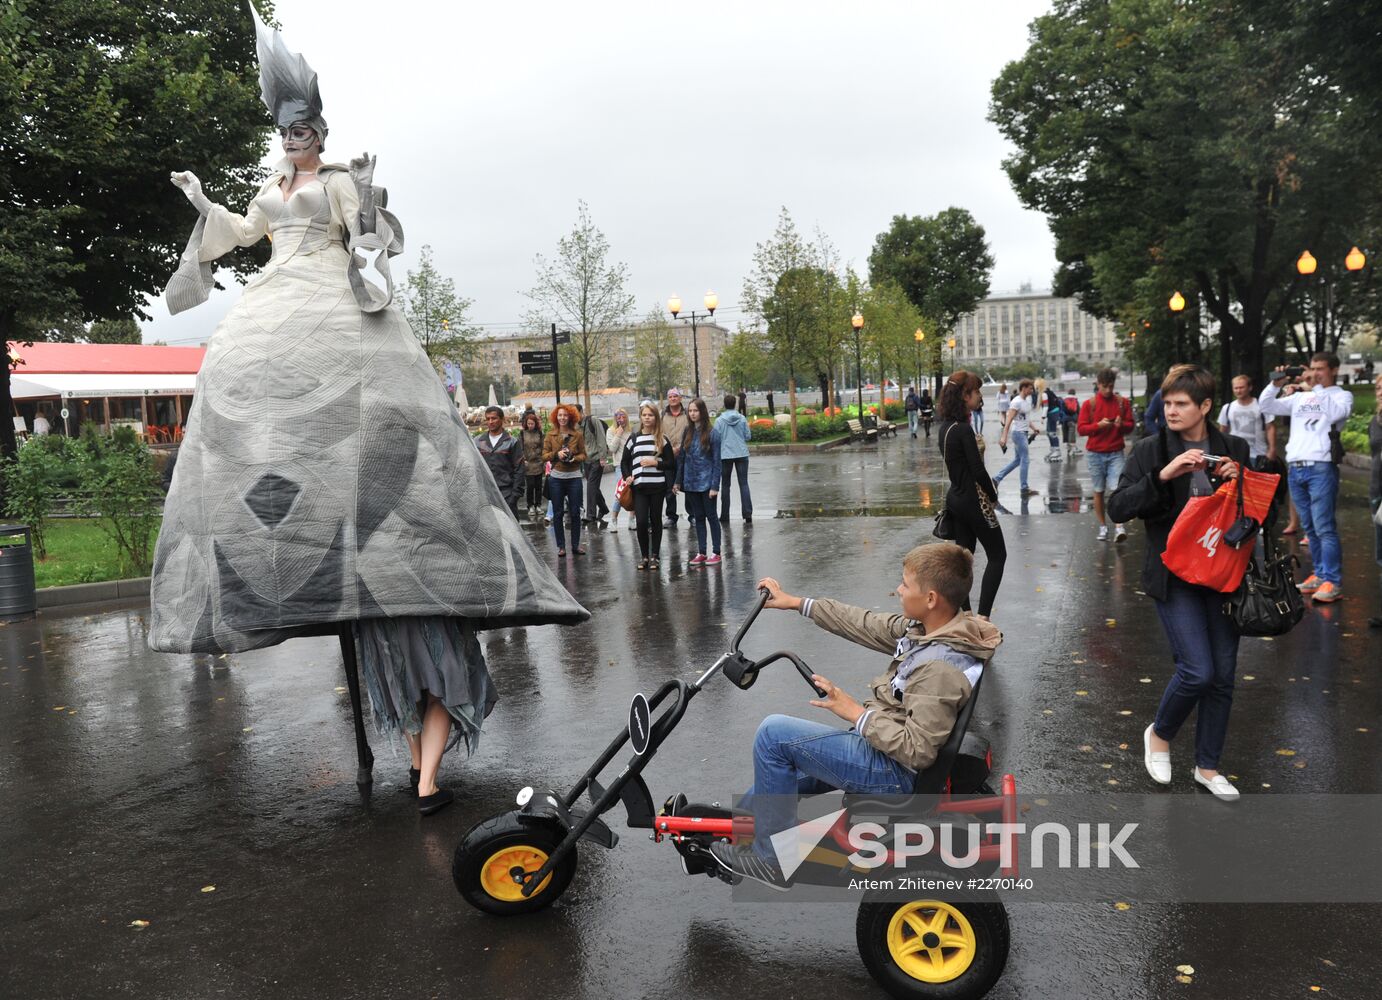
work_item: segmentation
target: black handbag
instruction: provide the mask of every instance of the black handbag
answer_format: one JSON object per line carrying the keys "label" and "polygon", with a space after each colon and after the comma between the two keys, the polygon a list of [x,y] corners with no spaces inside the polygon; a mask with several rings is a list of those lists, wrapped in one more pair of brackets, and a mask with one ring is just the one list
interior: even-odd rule
{"label": "black handbag", "polygon": [[1245,515],[1243,494],[1244,488],[1243,483],[1244,477],[1241,472],[1237,477],[1236,501],[1237,505],[1237,518],[1224,533],[1223,540],[1226,544],[1236,549],[1241,548],[1245,544],[1252,544],[1258,533],[1259,525],[1257,521]]}
{"label": "black handbag", "polygon": [[[932,531],[935,538],[945,541],[955,541],[957,533],[953,514],[943,505],[936,515]],[[945,454],[945,447],[948,440],[948,435],[955,425],[951,424],[943,437],[941,450],[944,462]]]}
{"label": "black handbag", "polygon": [[1233,621],[1239,636],[1272,637],[1287,634],[1304,616],[1304,599],[1295,586],[1293,570],[1298,560],[1290,553],[1274,557],[1269,549],[1265,563],[1254,553],[1239,586],[1224,603],[1224,611]]}

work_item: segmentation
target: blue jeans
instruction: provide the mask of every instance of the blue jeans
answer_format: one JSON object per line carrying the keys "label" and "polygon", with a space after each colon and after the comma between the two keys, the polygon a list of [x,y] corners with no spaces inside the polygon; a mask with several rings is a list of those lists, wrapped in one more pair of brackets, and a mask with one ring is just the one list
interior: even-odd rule
{"label": "blue jeans", "polygon": [[750,518],[753,510],[748,481],[748,469],[749,457],[742,457],[722,460],[722,475],[720,495],[720,519],[729,520],[730,497],[729,489],[732,477],[736,470],[738,474],[739,490],[742,517]]}
{"label": "blue jeans", "polygon": [[909,794],[914,787],[915,773],[867,743],[865,739],[852,730],[843,730],[824,724],[781,715],[771,715],[760,724],[754,742],[754,783],[745,798],[753,812],[755,827],[754,849],[761,857],[775,858],[770,836],[796,825],[796,796],[840,789],[852,793]]}
{"label": "blue jeans", "polygon": [[564,508],[569,509],[572,523],[571,530],[571,544],[573,549],[580,546],[582,503],[584,480],[579,477],[570,479],[549,477],[549,490],[553,505],[553,528],[559,549],[566,549],[566,539],[563,514]]}
{"label": "blue jeans", "polygon": [[684,492],[687,514],[693,525],[697,536],[699,554],[707,555],[707,523],[712,537],[714,554],[719,555],[721,551],[721,525],[715,514],[715,503],[709,496],[708,490],[703,492]]}
{"label": "blue jeans", "polygon": [[1308,539],[1314,574],[1321,580],[1339,586],[1341,582],[1341,551],[1336,525],[1335,507],[1339,483],[1339,469],[1330,462],[1315,462],[1309,465],[1289,467],[1288,479],[1291,496],[1298,513],[1302,531]]}
{"label": "blue jeans", "polygon": [[1028,480],[1029,462],[1028,458],[1029,446],[1027,439],[1027,430],[1025,426],[1020,426],[1014,421],[1011,440],[1014,450],[1014,456],[1011,461],[998,472],[992,479],[996,487],[1008,473],[1020,467],[1020,483],[1023,490],[1028,489]]}
{"label": "blue jeans", "polygon": [[910,409],[907,413],[910,432],[912,437],[916,436],[919,423],[919,411]]}
{"label": "blue jeans", "polygon": [[1092,488],[1095,493],[1102,493],[1116,489],[1124,466],[1124,451],[1101,452],[1087,451],[1087,460],[1092,482]]}
{"label": "blue jeans", "polygon": [[1195,742],[1195,762],[1200,768],[1218,770],[1232,702],[1239,638],[1228,615],[1223,614],[1224,595],[1206,588],[1192,585],[1170,576],[1166,601],[1156,601],[1156,610],[1172,650],[1177,670],[1165,689],[1152,728],[1160,738],[1172,741],[1192,710],[1198,708]]}

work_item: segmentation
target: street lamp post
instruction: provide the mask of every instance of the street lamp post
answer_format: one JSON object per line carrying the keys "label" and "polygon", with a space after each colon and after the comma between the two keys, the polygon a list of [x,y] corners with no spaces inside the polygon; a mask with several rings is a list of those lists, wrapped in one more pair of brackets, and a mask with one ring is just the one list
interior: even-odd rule
{"label": "street lamp post", "polygon": [[922,344],[925,339],[925,333],[920,327],[914,332],[915,352],[915,375],[916,385],[920,388],[921,374],[921,348]]}
{"label": "street lamp post", "polygon": [[[1329,279],[1327,274],[1322,274],[1319,282],[1324,290],[1323,302],[1324,306],[1322,315],[1316,324],[1317,345],[1322,349],[1325,345],[1321,333],[1322,329],[1326,330],[1334,308],[1333,295],[1333,284]],[[1360,271],[1365,267],[1367,260],[1366,256],[1357,246],[1353,246],[1344,259],[1344,264],[1347,271],[1352,272]],[[1316,273],[1318,262],[1308,249],[1303,251],[1296,263],[1298,273],[1306,277]]]}
{"label": "street lamp post", "polygon": [[1186,299],[1177,289],[1168,301],[1168,305],[1175,317],[1177,327],[1176,356],[1184,356],[1185,352],[1182,346],[1184,338],[1184,327],[1183,314],[1186,304]]}
{"label": "street lamp post", "polygon": [[956,367],[956,356],[955,352],[956,346],[956,339],[952,337],[948,339],[948,346],[951,351],[951,372],[953,373]]}
{"label": "street lamp post", "polygon": [[[712,291],[708,291],[703,298],[706,313],[697,313],[694,309],[690,312],[688,317],[692,330],[694,393],[695,398],[700,398],[698,338],[697,323],[699,319],[712,318],[718,305],[718,296]],[[675,321],[682,310],[682,303],[680,297],[674,294],[668,301],[668,308]]]}
{"label": "street lamp post", "polygon": [[864,418],[862,395],[862,347],[861,336],[864,325],[864,319],[861,312],[856,310],[851,319],[855,342],[856,354],[856,392],[859,417],[862,427]]}

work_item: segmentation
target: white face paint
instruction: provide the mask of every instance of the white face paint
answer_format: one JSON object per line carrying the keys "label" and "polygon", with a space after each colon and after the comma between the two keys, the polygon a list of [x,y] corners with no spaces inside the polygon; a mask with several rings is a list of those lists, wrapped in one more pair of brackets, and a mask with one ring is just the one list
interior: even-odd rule
{"label": "white face paint", "polygon": [[319,155],[320,145],[316,132],[306,124],[296,123],[288,127],[279,127],[279,132],[284,152],[295,165],[310,162]]}

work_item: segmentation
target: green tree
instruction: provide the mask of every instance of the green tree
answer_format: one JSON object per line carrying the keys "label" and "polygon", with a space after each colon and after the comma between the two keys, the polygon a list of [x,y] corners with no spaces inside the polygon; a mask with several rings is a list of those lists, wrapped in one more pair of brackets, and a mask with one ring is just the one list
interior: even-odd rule
{"label": "green tree", "polygon": [[408,271],[406,279],[396,291],[400,308],[428,357],[436,364],[445,359],[461,362],[470,359],[479,330],[468,322],[467,313],[473,301],[457,294],[454,280],[441,274],[435,266],[431,245],[424,245],[421,250],[418,266]]}
{"label": "green tree", "polygon": [[[44,3],[0,3],[0,242],[0,341],[27,340],[27,324],[40,317],[75,316],[85,320],[145,315],[146,297],[157,293],[174,269],[196,217],[181,192],[166,181],[172,170],[194,170],[212,199],[243,208],[257,188],[270,120],[260,101],[252,22],[244,6],[219,0],[171,0],[155,5],[106,0],[50,0]],[[230,256],[228,264],[239,273],[265,259],[263,248]],[[0,412],[10,413],[9,367],[0,365]],[[15,454],[13,427],[0,420],[0,455]]]}
{"label": "green tree", "polygon": [[798,375],[820,357],[819,334],[828,311],[831,283],[834,279],[824,267],[819,246],[804,241],[788,211],[784,206],[772,237],[755,248],[752,267],[743,284],[742,303],[747,313],[766,327],[765,339],[787,372],[792,441],[797,440],[796,388]]}
{"label": "green tree", "polygon": [[[1211,320],[1222,378],[1242,370],[1261,380],[1268,352],[1277,353],[1289,339],[1311,285],[1296,274],[1295,259],[1308,247],[1320,261],[1341,262],[1351,243],[1376,245],[1379,196],[1379,98],[1363,81],[1376,81],[1375,36],[1341,33],[1340,15],[1353,24],[1353,10],[1322,16],[1311,4],[1246,5],[1228,0],[1183,4],[1157,0],[1110,4],[1097,0],[1057,0],[1051,13],[1033,21],[1027,53],[994,81],[990,117],[1017,149],[1003,164],[1023,204],[1046,214],[1056,242],[1058,292],[1077,295],[1086,311],[1108,318],[1153,324],[1137,337],[1137,353],[1192,358]],[[1165,323],[1167,299],[1178,288],[1190,303],[1183,323]],[[1377,13],[1361,14],[1376,25]]]}
{"label": "green tree", "polygon": [[[529,319],[537,329],[554,320],[560,329],[570,328],[572,335],[569,353],[584,390],[586,411],[591,412],[591,376],[607,376],[611,353],[607,340],[612,332],[623,329],[634,306],[634,296],[627,291],[628,271],[627,264],[610,261],[609,241],[591,220],[588,204],[579,201],[577,221],[571,232],[559,239],[554,259],[535,256],[536,280],[527,295],[535,307]],[[567,359],[561,358],[563,369]]]}
{"label": "green tree", "polygon": [[730,337],[717,362],[717,376],[720,384],[735,390],[742,386],[757,390],[770,387],[769,374],[771,365],[770,350],[758,330],[741,327]]}
{"label": "green tree", "polygon": [[87,330],[86,336],[87,342],[99,344],[140,344],[143,338],[137,322],[133,318],[125,317],[112,319],[102,319],[94,321]]}
{"label": "green tree", "polygon": [[[916,351],[915,331],[923,326],[922,316],[900,285],[891,280],[868,288],[864,299],[862,312],[865,318],[864,333],[867,339],[870,360],[876,362],[880,387],[884,386],[889,378],[895,378],[900,386],[906,383],[914,367]],[[880,391],[880,400],[886,397],[886,391]]]}
{"label": "green tree", "polygon": [[686,382],[689,369],[686,355],[677,338],[677,331],[668,319],[665,310],[656,305],[649,310],[640,326],[635,330],[636,370],[637,392],[644,398],[660,399],[668,388]]}
{"label": "green tree", "polygon": [[[894,216],[888,230],[878,235],[869,258],[869,281],[876,286],[892,281],[901,288],[915,308],[931,321],[926,334],[937,346],[951,335],[959,319],[970,312],[988,295],[994,260],[986,242],[984,229],[965,208],[951,207],[929,217]],[[937,363],[935,393],[940,391],[940,367]]]}

